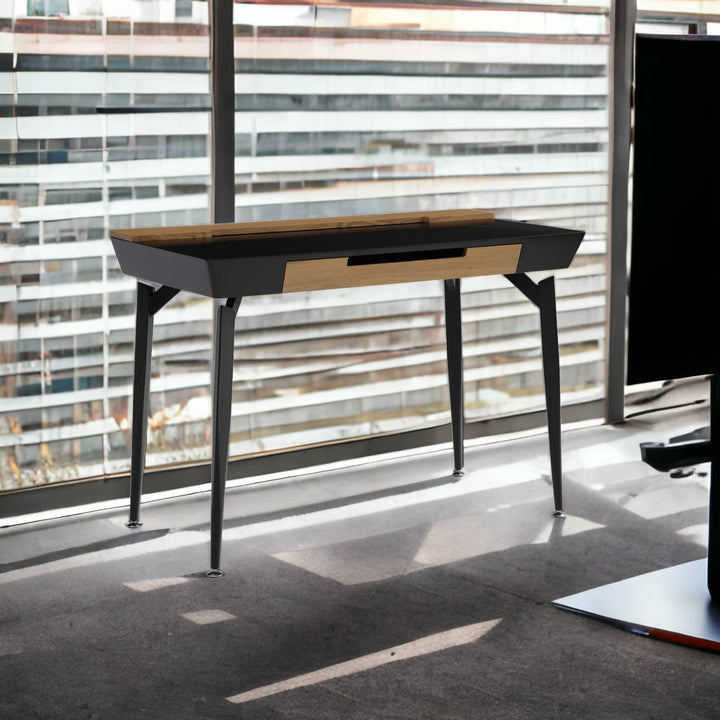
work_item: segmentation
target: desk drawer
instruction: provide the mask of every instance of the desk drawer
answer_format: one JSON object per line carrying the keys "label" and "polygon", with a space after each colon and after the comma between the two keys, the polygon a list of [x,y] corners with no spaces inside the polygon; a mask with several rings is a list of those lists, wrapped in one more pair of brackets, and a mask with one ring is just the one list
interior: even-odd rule
{"label": "desk drawer", "polygon": [[376,285],[438,279],[448,279],[486,275],[515,273],[522,245],[518,244],[477,247],[448,251],[449,257],[437,257],[437,253],[425,253],[421,252],[396,255],[389,254],[366,257],[361,256],[294,261],[287,262],[284,279],[283,292],[291,292]]}

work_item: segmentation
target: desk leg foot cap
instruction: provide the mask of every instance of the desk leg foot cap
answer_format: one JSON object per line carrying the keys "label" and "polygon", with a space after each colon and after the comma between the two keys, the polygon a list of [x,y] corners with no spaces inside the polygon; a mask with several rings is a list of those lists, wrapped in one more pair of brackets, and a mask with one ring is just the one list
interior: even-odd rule
{"label": "desk leg foot cap", "polygon": [[464,476],[464,470],[460,469],[454,469],[452,475],[455,477],[460,477]]}
{"label": "desk leg foot cap", "polygon": [[205,574],[209,578],[216,578],[221,577],[225,575],[224,571],[223,571],[219,569],[211,569]]}
{"label": "desk leg foot cap", "polygon": [[143,523],[141,521],[137,520],[132,520],[126,523],[126,527],[133,529],[137,528],[142,527]]}
{"label": "desk leg foot cap", "polygon": [[562,519],[566,517],[565,511],[561,510],[555,510],[553,513],[553,517],[560,519]]}

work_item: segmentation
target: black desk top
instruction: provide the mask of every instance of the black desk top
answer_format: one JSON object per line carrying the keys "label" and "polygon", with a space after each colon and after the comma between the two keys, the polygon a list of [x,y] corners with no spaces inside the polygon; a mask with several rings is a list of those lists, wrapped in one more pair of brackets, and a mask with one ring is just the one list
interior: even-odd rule
{"label": "black desk top", "polygon": [[[572,261],[585,232],[512,221],[495,219],[484,211],[460,211],[466,213],[456,222],[429,222],[334,228],[330,226],[309,228],[287,232],[290,221],[281,221],[281,232],[272,232],[272,223],[258,223],[197,226],[197,238],[193,234],[193,227],[111,231],[110,235],[122,272],[145,282],[164,285],[210,297],[248,296],[283,292],[286,266],[297,261],[348,258],[348,265],[372,263],[430,262],[434,259],[458,257],[470,248],[486,247],[517,246],[519,256],[514,271],[518,273],[566,268]],[[263,232],[255,232],[261,225]],[[224,233],[225,228],[234,232]]]}

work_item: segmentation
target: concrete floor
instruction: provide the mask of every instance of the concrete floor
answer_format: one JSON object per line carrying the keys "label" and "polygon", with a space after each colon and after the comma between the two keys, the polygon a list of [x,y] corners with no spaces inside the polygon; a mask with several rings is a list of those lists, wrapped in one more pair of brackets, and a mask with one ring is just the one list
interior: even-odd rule
{"label": "concrete floor", "polygon": [[565,429],[563,439],[566,519],[553,519],[546,435],[467,444],[465,477],[450,478],[450,451],[447,446],[345,466],[331,466],[228,490],[221,579],[205,578],[209,555],[209,498],[205,492],[143,504],[141,530],[128,531],[124,507],[0,529],[0,719],[196,720],[301,718],[333,720],[563,718],[569,719],[717,718],[720,711],[720,657],[714,653],[645,637],[554,606],[552,600],[612,582],[706,557],[708,464],[679,479],[653,470],[640,460],[639,442],[660,441],[697,429],[709,422],[708,386],[703,381],[628,411],[653,410],[618,425]]}

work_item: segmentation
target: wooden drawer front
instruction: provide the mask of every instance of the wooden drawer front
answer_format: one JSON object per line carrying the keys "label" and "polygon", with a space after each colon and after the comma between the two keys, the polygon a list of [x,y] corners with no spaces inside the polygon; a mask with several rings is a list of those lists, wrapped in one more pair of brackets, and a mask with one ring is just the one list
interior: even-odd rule
{"label": "wooden drawer front", "polygon": [[283,292],[291,292],[409,282],[436,279],[448,279],[486,275],[515,273],[522,244],[503,245],[468,248],[461,256],[384,262],[377,261],[366,264],[351,264],[352,260],[346,257],[311,260],[291,261],[286,264]]}

